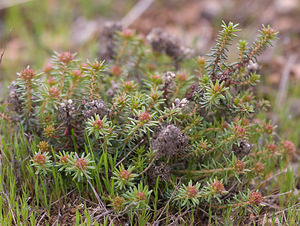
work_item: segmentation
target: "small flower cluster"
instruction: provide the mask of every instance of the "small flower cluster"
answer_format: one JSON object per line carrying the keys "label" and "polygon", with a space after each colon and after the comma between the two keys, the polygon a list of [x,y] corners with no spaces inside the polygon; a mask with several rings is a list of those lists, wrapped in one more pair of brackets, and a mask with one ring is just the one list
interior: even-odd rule
{"label": "small flower cluster", "polygon": [[[97,184],[97,191],[106,205],[109,200],[114,212],[133,211],[150,217],[158,206],[163,212],[166,205],[172,211],[183,207],[189,209],[206,208],[205,211],[222,211],[220,207],[237,208],[249,205],[249,209],[262,203],[264,192],[249,192],[254,184],[260,183],[265,176],[273,173],[274,167],[280,159],[294,157],[297,153],[295,145],[290,141],[276,138],[276,126],[270,122],[254,118],[266,106],[266,102],[256,100],[252,91],[259,78],[257,68],[253,68],[252,62],[256,61],[256,57],[276,38],[276,31],[268,27],[263,27],[257,40],[250,46],[244,42],[239,43],[239,56],[236,62],[228,62],[227,57],[228,46],[236,35],[237,25],[224,23],[215,46],[207,59],[197,56],[189,57],[187,49],[161,29],[155,29],[145,38],[128,29],[123,30],[121,25],[113,23],[104,27],[104,35],[100,40],[104,46],[99,56],[107,62],[98,60],[83,62],[70,52],[55,53],[51,61],[46,64],[41,75],[28,67],[18,74],[18,78],[10,85],[6,111],[10,113],[17,125],[16,129],[30,134],[39,141],[31,146],[33,150],[31,163],[36,173],[50,178],[53,170],[83,183],[87,179],[92,185]],[[167,202],[166,194],[174,194],[168,197],[172,200]]]}

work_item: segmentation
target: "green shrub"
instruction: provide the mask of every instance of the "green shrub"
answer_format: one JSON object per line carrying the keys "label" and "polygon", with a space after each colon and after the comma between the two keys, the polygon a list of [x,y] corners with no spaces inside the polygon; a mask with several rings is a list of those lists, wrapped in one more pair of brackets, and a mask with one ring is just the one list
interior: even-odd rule
{"label": "green shrub", "polygon": [[[238,42],[238,53],[237,62],[227,62],[228,47],[238,31],[237,25],[223,23],[215,46],[208,55],[207,59],[200,57],[196,58],[191,50],[181,45],[176,39],[160,29],[155,29],[145,38],[128,29],[122,30],[121,26],[113,24],[106,27],[101,48],[101,57],[107,61],[82,62],[75,55],[68,52],[55,53],[50,64],[45,67],[43,73],[37,73],[29,67],[23,70],[9,88],[8,107],[11,111],[6,113],[15,124],[14,131],[23,130],[34,137],[31,165],[40,178],[53,178],[52,170],[61,174],[65,180],[72,177],[75,185],[88,183],[98,195],[106,207],[112,209],[112,216],[125,216],[132,222],[159,222],[163,216],[167,218],[166,222],[177,221],[180,216],[185,218],[191,209],[195,222],[199,218],[197,213],[204,211],[212,216],[216,214],[227,214],[231,210],[236,216],[259,213],[264,200],[265,190],[260,191],[265,176],[274,171],[279,161],[291,159],[295,153],[295,146],[289,141],[275,140],[275,126],[268,122],[254,117],[268,105],[266,101],[256,100],[253,94],[254,88],[260,77],[253,66],[257,56],[271,44],[272,40],[276,39],[277,32],[268,26],[261,28],[256,41],[250,46],[243,40]],[[169,217],[180,213],[177,219]]]}

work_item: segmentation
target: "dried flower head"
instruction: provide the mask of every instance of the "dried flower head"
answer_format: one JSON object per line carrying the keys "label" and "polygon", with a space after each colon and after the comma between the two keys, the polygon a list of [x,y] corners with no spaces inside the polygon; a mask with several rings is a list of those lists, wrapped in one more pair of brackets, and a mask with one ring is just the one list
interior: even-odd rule
{"label": "dried flower head", "polygon": [[148,176],[149,174],[149,179],[153,182],[155,182],[158,176],[162,182],[170,178],[171,167],[170,166],[165,164],[164,162],[160,162],[158,165],[151,167],[147,173]]}
{"label": "dried flower head", "polygon": [[8,90],[8,96],[7,100],[8,104],[8,109],[12,111],[15,111],[18,115],[22,114],[22,113],[24,109],[24,102],[21,97],[23,95],[17,90],[21,87],[14,81],[9,85]]}
{"label": "dried flower head", "polygon": [[67,124],[68,124],[72,121],[71,120],[75,119],[76,115],[77,115],[77,111],[76,110],[75,105],[71,99],[67,100],[64,100],[60,105],[58,108],[58,118],[63,121]]}
{"label": "dried flower head", "polygon": [[106,106],[105,102],[102,100],[100,99],[96,99],[88,102],[84,102],[83,105],[84,109],[82,113],[85,118],[89,118],[95,115],[96,114],[100,116],[101,118],[110,113],[110,111]]}
{"label": "dried flower head", "polygon": [[101,33],[100,39],[102,46],[102,48],[100,48],[100,54],[99,52],[100,58],[108,60],[113,59],[115,52],[115,46],[116,48],[115,39],[116,41],[115,37],[118,32],[123,30],[121,23],[115,22],[106,22],[102,30],[102,35]]}
{"label": "dried flower head", "polygon": [[234,143],[232,148],[235,155],[238,159],[242,159],[243,157],[248,155],[250,152],[252,148],[252,144],[251,144],[246,140],[242,140],[238,143]]}
{"label": "dried flower head", "polygon": [[184,58],[188,55],[190,54],[191,50],[187,48],[180,44],[180,43],[176,38],[160,28],[155,28],[147,35],[147,39],[149,43],[150,43],[153,50],[160,53],[164,53],[166,54],[175,60],[183,59]]}
{"label": "dried flower head", "polygon": [[167,72],[163,74],[162,78],[165,89],[171,89],[175,88],[176,84],[175,79],[176,76],[175,73],[171,72]]}
{"label": "dried flower head", "polygon": [[262,195],[258,192],[251,192],[249,196],[249,203],[252,205],[259,205],[261,203],[263,199]]}
{"label": "dried flower head", "polygon": [[188,138],[183,134],[179,128],[174,125],[171,124],[161,129],[156,138],[151,140],[151,149],[156,150],[155,154],[157,158],[160,158],[164,156],[172,156],[176,155],[185,151],[188,143]]}

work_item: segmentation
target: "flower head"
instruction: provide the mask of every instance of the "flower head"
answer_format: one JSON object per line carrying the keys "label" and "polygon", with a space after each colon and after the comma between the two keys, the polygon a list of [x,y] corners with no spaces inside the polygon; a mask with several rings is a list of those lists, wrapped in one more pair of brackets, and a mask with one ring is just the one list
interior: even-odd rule
{"label": "flower head", "polygon": [[44,65],[43,70],[43,72],[48,73],[50,73],[53,69],[53,64],[52,64],[49,62],[48,62]]}
{"label": "flower head", "polygon": [[61,155],[60,162],[60,163],[64,163],[62,164],[68,163],[69,160],[69,156],[67,155],[63,155],[62,157]]}
{"label": "flower head", "polygon": [[86,170],[87,168],[87,163],[86,159],[82,157],[83,158],[80,158],[75,161],[75,165],[78,169],[82,170]]}
{"label": "flower head", "polygon": [[139,190],[136,194],[136,200],[141,201],[141,200],[145,200],[146,198],[146,194],[144,192],[140,191]]}
{"label": "flower head", "polygon": [[212,190],[217,194],[221,194],[225,192],[226,191],[224,187],[223,183],[217,180],[215,180],[211,185]]}
{"label": "flower head", "polygon": [[41,151],[42,152],[49,152],[50,150],[50,144],[49,146],[48,142],[45,141],[41,141],[37,146]]}
{"label": "flower head", "polygon": [[273,143],[270,143],[266,145],[267,150],[273,153],[275,153],[277,150],[277,145]]}
{"label": "flower head", "polygon": [[46,163],[46,156],[45,155],[41,153],[37,153],[34,157],[33,161],[38,164],[42,165]]}
{"label": "flower head", "polygon": [[44,135],[48,138],[52,138],[55,134],[55,129],[52,125],[48,125],[42,130],[44,131]]}
{"label": "flower head", "polygon": [[49,95],[54,98],[58,98],[60,94],[59,90],[54,86],[53,86],[49,88]]}
{"label": "flower head", "polygon": [[258,192],[251,192],[249,196],[249,203],[252,205],[259,205],[261,203],[263,199],[262,195]]}
{"label": "flower head", "polygon": [[290,155],[294,155],[296,151],[296,150],[295,146],[293,142],[288,140],[284,140],[282,146],[285,152]]}
{"label": "flower head", "polygon": [[264,171],[264,166],[261,162],[257,162],[255,166],[255,171],[258,173],[263,173]]}
{"label": "flower head", "polygon": [[145,123],[143,122],[147,122],[151,120],[151,115],[149,113],[145,111],[145,112],[140,113],[138,117],[140,122]]}
{"label": "flower head", "polygon": [[111,204],[115,212],[116,210],[117,212],[123,209],[124,203],[125,203],[125,199],[123,197],[117,196],[112,200],[112,204]]}
{"label": "flower head", "polygon": [[96,129],[102,129],[103,127],[103,121],[101,120],[95,120],[93,123],[93,127]]}
{"label": "flower head", "polygon": [[244,138],[246,136],[246,132],[245,128],[244,128],[241,126],[235,126],[234,129],[234,133],[237,138]]}
{"label": "flower head", "polygon": [[272,124],[268,123],[266,125],[265,123],[264,130],[267,134],[272,134],[274,131],[274,126]]}
{"label": "flower head", "polygon": [[62,52],[58,55],[58,59],[63,63],[67,64],[73,60],[73,56],[72,53],[68,52]]}
{"label": "flower head", "polygon": [[23,80],[28,81],[29,81],[35,77],[36,73],[35,74],[34,70],[29,67],[25,68],[19,75]]}
{"label": "flower head", "polygon": [[241,172],[244,171],[245,167],[245,163],[241,160],[237,160],[235,163],[234,167],[235,169],[236,170]]}

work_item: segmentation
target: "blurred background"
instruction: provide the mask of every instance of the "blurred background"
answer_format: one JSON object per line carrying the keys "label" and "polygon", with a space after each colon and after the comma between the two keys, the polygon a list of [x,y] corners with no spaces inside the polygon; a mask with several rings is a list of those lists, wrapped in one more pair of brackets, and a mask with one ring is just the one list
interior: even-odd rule
{"label": "blurred background", "polygon": [[258,95],[269,100],[272,106],[267,114],[268,119],[279,125],[277,130],[284,138],[293,140],[295,144],[299,144],[300,128],[300,15],[300,4],[299,0],[171,0],[50,0],[0,0],[0,54],[4,52],[0,68],[0,97],[3,97],[7,86],[16,76],[16,72],[21,71],[25,66],[30,65],[36,70],[41,70],[54,51],[66,51],[77,52],[81,59],[97,57],[102,45],[98,38],[106,21],[121,21],[138,32],[146,35],[153,27],[162,27],[179,38],[188,46],[192,47],[198,55],[205,55],[214,44],[222,20],[229,22],[239,23],[242,30],[240,37],[250,42],[254,41],[258,29],[264,24],[269,24],[280,32],[279,39],[274,46],[262,55],[259,60],[259,67],[261,67],[262,81],[260,85]]}

